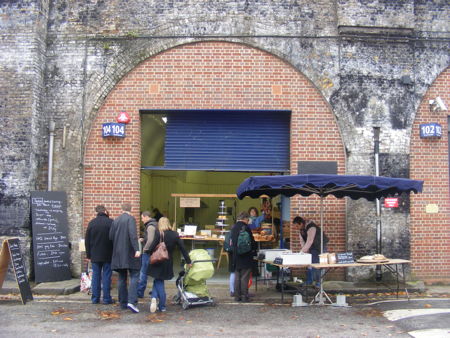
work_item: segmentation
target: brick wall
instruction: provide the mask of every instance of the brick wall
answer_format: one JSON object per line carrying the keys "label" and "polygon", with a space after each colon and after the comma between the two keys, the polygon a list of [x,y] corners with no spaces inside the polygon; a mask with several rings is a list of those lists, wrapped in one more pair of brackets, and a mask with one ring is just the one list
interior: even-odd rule
{"label": "brick wall", "polygon": [[[441,97],[448,107],[450,100],[450,68],[446,68],[435,81],[424,96],[416,117],[411,134],[411,177],[425,180],[423,193],[411,197],[411,249],[412,271],[416,278],[445,280],[450,281],[450,227],[449,168],[448,111],[430,111],[429,100],[434,100],[437,96]],[[437,122],[442,126],[442,137],[438,139],[421,139],[419,133],[419,124]]]}
{"label": "brick wall", "polygon": [[[85,152],[84,201],[84,227],[92,216],[96,204],[105,203],[114,217],[119,214],[122,201],[131,201],[135,218],[139,213],[140,165],[140,136],[139,109],[253,109],[292,110],[291,133],[291,173],[297,173],[297,160],[333,160],[339,162],[339,172],[344,173],[344,151],[336,123],[329,107],[316,88],[301,74],[288,64],[265,52],[240,44],[220,42],[204,42],[184,45],[171,49],[145,61],[126,75],[108,96],[93,122]],[[329,249],[339,251],[345,250],[345,201],[330,197],[325,200],[325,217],[326,231],[331,240]],[[131,116],[132,121],[127,127],[126,139],[101,139],[101,123],[114,121],[121,109],[127,111]],[[319,220],[319,204],[317,198],[292,198],[292,216],[299,214]],[[294,229],[291,238],[293,250],[299,250],[298,229]]]}

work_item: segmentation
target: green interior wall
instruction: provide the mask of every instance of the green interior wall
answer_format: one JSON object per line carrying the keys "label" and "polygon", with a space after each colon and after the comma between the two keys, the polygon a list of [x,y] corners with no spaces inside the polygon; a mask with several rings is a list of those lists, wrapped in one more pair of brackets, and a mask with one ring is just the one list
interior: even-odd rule
{"label": "green interior wall", "polygon": [[[262,175],[268,175],[269,173],[214,172],[198,171],[174,171],[152,170],[143,170],[141,176],[141,210],[150,210],[157,208],[173,222],[175,214],[175,199],[170,195],[174,193],[207,194],[235,194],[237,188],[242,181],[249,176]],[[177,218],[175,221],[177,225],[186,223],[192,216],[192,221],[200,226],[215,225],[219,202],[222,198],[201,198],[201,207],[189,209],[179,208],[179,202],[177,199]],[[247,198],[241,200],[235,199],[224,199],[227,207],[232,208],[229,220],[230,225],[235,222],[234,215],[242,211],[248,210],[251,206],[260,207],[260,200]]]}

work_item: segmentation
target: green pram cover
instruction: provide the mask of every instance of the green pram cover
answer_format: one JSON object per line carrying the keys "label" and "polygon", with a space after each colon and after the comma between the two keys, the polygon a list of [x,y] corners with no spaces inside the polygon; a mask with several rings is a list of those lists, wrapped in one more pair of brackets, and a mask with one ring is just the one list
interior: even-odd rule
{"label": "green pram cover", "polygon": [[203,249],[194,249],[189,254],[191,261],[206,260],[211,260],[208,262],[202,262],[194,263],[190,269],[185,265],[185,269],[187,272],[184,278],[184,286],[187,291],[195,294],[199,297],[209,297],[209,293],[206,284],[206,280],[211,278],[214,274],[214,266],[209,255],[207,251]]}

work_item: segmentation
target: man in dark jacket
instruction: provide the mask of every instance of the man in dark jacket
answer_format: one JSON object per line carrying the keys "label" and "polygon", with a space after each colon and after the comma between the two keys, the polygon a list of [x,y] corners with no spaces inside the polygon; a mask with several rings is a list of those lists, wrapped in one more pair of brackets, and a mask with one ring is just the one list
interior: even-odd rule
{"label": "man in dark jacket", "polygon": [[[109,237],[113,242],[113,250],[111,268],[119,273],[118,283],[118,295],[120,304],[122,309],[128,308],[135,313],[139,312],[137,305],[138,301],[137,296],[137,285],[139,276],[140,264],[140,255],[135,218],[131,216],[131,204],[125,202],[122,206],[123,214],[114,220],[110,230]],[[127,288],[127,276],[129,272],[130,278],[129,288]]]}
{"label": "man in dark jacket", "polygon": [[[254,261],[253,257],[256,255],[257,245],[254,239],[251,231],[248,225],[249,221],[249,214],[246,212],[241,212],[238,217],[236,223],[231,230],[231,236],[233,255],[233,265],[235,273],[235,283],[234,292],[235,300],[238,301],[249,302],[248,285],[249,279],[254,265]],[[248,252],[240,254],[238,252],[238,247],[239,235],[241,231],[246,231],[249,235],[251,242],[251,248]]]}
{"label": "man in dark jacket", "polygon": [[109,238],[109,233],[111,225],[113,221],[109,217],[105,206],[101,205],[97,205],[95,209],[97,213],[97,217],[91,220],[88,225],[85,236],[86,257],[91,261],[93,274],[92,275],[92,294],[91,299],[93,304],[97,304],[100,302],[101,294],[101,289],[103,289],[103,304],[109,304],[113,303],[110,292],[111,288],[111,278],[112,272],[111,268],[112,242]]}
{"label": "man in dark jacket", "polygon": [[155,231],[157,227],[157,221],[151,217],[151,213],[148,211],[143,211],[141,215],[141,219],[144,224],[145,229],[144,231],[143,238],[140,238],[140,240],[143,244],[141,259],[141,266],[138,285],[138,297],[143,299],[147,283],[148,276],[147,274],[147,270],[149,262],[149,255],[145,251],[149,248],[153,241],[155,235]]}

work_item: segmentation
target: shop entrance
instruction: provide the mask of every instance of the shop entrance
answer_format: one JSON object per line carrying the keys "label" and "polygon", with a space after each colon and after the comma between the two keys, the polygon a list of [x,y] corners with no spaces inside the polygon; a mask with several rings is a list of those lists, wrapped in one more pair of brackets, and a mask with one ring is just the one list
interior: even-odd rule
{"label": "shop entrance", "polygon": [[[240,183],[249,176],[282,174],[289,171],[289,132],[290,112],[282,111],[181,110],[173,111],[154,111],[142,110],[141,115],[142,154],[141,181],[141,210],[148,210],[167,216],[178,230],[183,232],[185,224],[197,226],[197,234],[203,233],[219,238],[224,235],[224,231],[230,230],[240,212],[247,211],[253,206],[261,213],[262,201],[249,199],[240,200],[232,197]],[[273,217],[274,240],[269,244],[277,247],[281,215],[281,202],[271,200],[274,213]],[[195,247],[209,249],[218,260],[221,248],[214,243],[196,241]],[[191,207],[183,205],[174,195],[194,196],[198,203]],[[222,227],[217,225],[219,207],[226,209],[226,226]],[[185,244],[189,250],[195,246],[189,240]],[[222,270],[226,270],[226,264],[222,264]]]}

